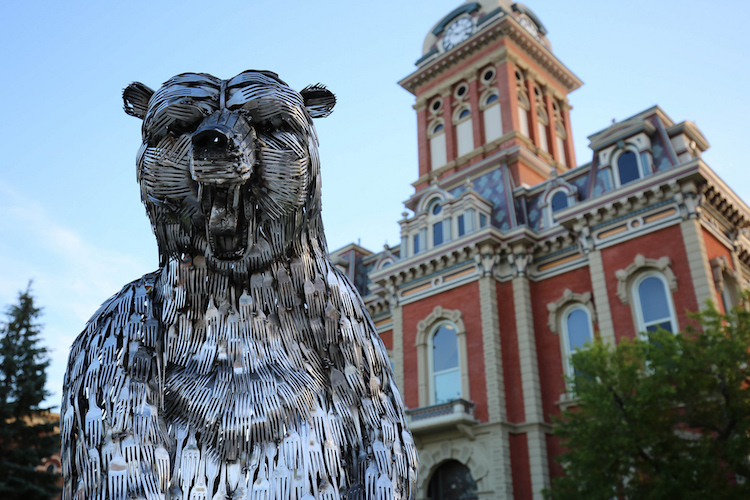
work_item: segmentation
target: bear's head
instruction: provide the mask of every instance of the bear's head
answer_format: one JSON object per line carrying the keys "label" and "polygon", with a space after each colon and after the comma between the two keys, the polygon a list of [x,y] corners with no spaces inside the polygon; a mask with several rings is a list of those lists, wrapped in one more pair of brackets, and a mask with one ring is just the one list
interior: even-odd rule
{"label": "bear's head", "polygon": [[210,267],[244,273],[261,269],[286,256],[293,256],[311,245],[325,251],[320,202],[320,167],[312,118],[328,116],[335,104],[335,96],[323,86],[314,84],[296,93],[273,72],[248,70],[226,81],[207,74],[186,73],[173,77],[155,92],[137,81],[123,91],[124,111],[143,120],[143,143],[136,158],[141,194],[157,239],[162,263],[171,257],[204,255]]}

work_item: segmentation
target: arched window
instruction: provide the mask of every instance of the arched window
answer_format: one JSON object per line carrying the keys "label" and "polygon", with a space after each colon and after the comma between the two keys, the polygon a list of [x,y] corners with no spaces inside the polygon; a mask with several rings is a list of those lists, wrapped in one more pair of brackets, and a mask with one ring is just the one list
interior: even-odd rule
{"label": "arched window", "polygon": [[525,85],[525,81],[523,76],[518,70],[515,72],[518,101],[519,132],[529,138],[529,121],[528,114],[530,109],[530,105]]}
{"label": "arched window", "polygon": [[484,97],[482,101],[482,110],[485,133],[485,142],[488,143],[502,136],[502,121],[500,104],[498,94],[493,92]]}
{"label": "arched window", "polygon": [[442,199],[435,197],[427,205],[428,226],[431,226],[431,248],[440,245],[452,239],[451,217],[445,214],[443,208]]}
{"label": "arched window", "polygon": [[439,404],[462,398],[462,390],[457,331],[456,326],[449,322],[442,322],[435,330],[432,336],[431,365],[431,393],[432,404]]}
{"label": "arched window", "polygon": [[537,117],[538,115],[537,127],[539,147],[545,152],[549,152],[548,138],[547,129],[549,122],[548,116],[546,112],[542,107],[542,102],[543,101],[539,100],[537,106]]}
{"label": "arched window", "polygon": [[567,134],[566,134],[563,126],[561,122],[556,122],[555,127],[555,135],[556,145],[558,156],[557,160],[563,165],[567,166],[566,152],[565,141]]}
{"label": "arched window", "polygon": [[564,191],[556,191],[552,197],[551,202],[551,208],[553,213],[557,211],[568,207],[568,194]]}
{"label": "arched window", "polygon": [[637,154],[633,151],[627,150],[620,154],[617,159],[617,168],[619,183],[621,186],[637,180],[641,178],[641,174],[638,162]]}
{"label": "arched window", "polygon": [[434,170],[446,164],[447,162],[446,144],[445,129],[443,123],[438,121],[430,127],[428,136],[429,136],[430,145],[431,167]]}
{"label": "arched window", "polygon": [[474,500],[478,499],[477,486],[468,467],[455,460],[448,460],[439,466],[430,479],[427,493],[427,497],[431,500]]}
{"label": "arched window", "polygon": [[593,341],[593,330],[591,316],[588,309],[583,304],[575,304],[564,311],[562,315],[562,322],[561,327],[563,339],[564,361],[565,371],[568,376],[573,376],[574,374],[571,362],[571,357],[575,351],[585,348],[585,346]]}
{"label": "arched window", "polygon": [[471,112],[468,107],[459,108],[454,117],[454,122],[456,126],[457,150],[457,155],[460,157],[473,151],[474,147],[474,143]]}
{"label": "arched window", "polygon": [[638,277],[633,283],[633,290],[632,294],[636,308],[636,314],[638,321],[638,331],[642,333],[654,332],[660,328],[674,333],[678,331],[674,308],[666,279],[658,272],[648,272]]}

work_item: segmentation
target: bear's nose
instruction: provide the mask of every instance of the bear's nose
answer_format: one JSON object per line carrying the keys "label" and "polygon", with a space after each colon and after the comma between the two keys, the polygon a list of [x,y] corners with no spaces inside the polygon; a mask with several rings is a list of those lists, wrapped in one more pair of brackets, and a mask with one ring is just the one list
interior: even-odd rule
{"label": "bear's nose", "polygon": [[190,168],[192,177],[195,181],[210,184],[242,184],[250,177],[255,159],[255,133],[246,118],[237,112],[226,110],[222,110],[214,113],[205,119],[193,134],[191,141],[190,156]]}
{"label": "bear's nose", "polygon": [[197,156],[212,157],[218,158],[226,154],[230,139],[223,131],[215,130],[205,130],[193,136],[193,146]]}

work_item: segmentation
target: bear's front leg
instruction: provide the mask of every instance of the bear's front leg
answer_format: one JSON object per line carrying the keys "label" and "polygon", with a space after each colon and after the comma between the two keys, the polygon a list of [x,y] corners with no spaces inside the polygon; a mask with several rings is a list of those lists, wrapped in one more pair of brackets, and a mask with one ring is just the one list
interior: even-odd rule
{"label": "bear's front leg", "polygon": [[163,415],[163,358],[158,355],[161,350],[162,334],[160,325],[154,316],[150,292],[153,285],[153,278],[148,276],[129,285],[103,305],[90,321],[72,347],[63,393],[61,428],[63,478],[63,499],[87,499],[162,498],[169,487],[171,470],[170,441]]}

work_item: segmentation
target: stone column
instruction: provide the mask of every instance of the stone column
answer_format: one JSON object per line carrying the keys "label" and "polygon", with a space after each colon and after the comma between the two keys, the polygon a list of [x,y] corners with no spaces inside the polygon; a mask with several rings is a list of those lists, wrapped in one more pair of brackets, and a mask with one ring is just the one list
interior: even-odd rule
{"label": "stone column", "polygon": [[680,225],[685,251],[687,255],[693,287],[699,310],[706,310],[706,300],[710,299],[714,304],[718,304],[718,300],[713,282],[713,275],[703,237],[703,233],[698,215],[698,207],[699,201],[694,185],[683,186],[684,193],[679,193],[676,197],[680,202],[683,219]]}
{"label": "stone column", "polygon": [[607,284],[602,258],[600,250],[596,249],[594,244],[590,237],[589,228],[586,226],[582,227],[577,227],[578,235],[579,248],[582,253],[588,256],[588,265],[590,276],[595,309],[597,314],[597,321],[600,335],[603,341],[612,345],[615,344],[614,328],[606,284]]}
{"label": "stone column", "polygon": [[[493,273],[498,257],[491,247],[483,247],[475,258],[480,276],[478,284],[479,288],[482,328],[483,346],[489,422],[499,424],[507,421],[505,390],[503,373],[496,282]],[[491,474],[493,481],[494,498],[513,498],[512,470],[510,463],[510,443],[507,431],[499,427],[496,437],[498,445],[491,447],[492,452]]]}
{"label": "stone column", "polygon": [[526,275],[526,268],[531,258],[528,253],[520,253],[517,248],[512,257],[512,263],[514,274],[512,281],[521,373],[526,424],[535,424],[528,427],[527,437],[528,443],[530,472],[533,498],[541,500],[543,496],[541,491],[550,484],[546,442],[546,434],[543,429],[544,417],[541,394],[541,388],[534,330],[533,315],[529,281]]}
{"label": "stone column", "polygon": [[395,286],[388,286],[388,293],[387,297],[390,307],[393,329],[393,347],[391,351],[391,356],[396,383],[401,391],[404,387],[404,357],[403,334],[403,314],[402,307],[399,303],[397,293]]}

